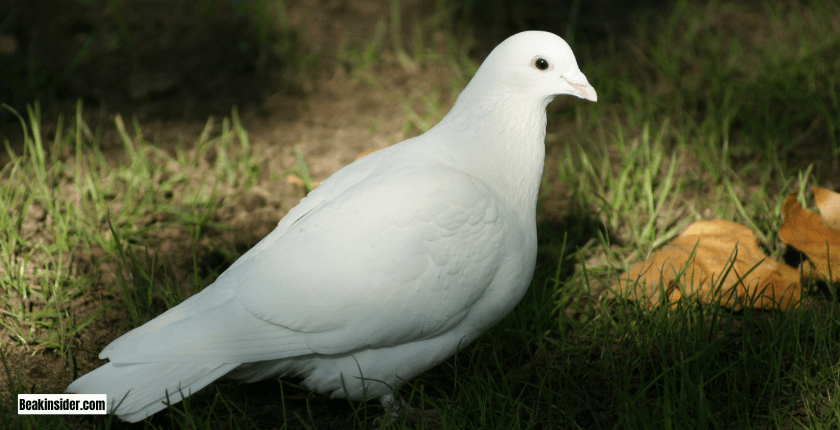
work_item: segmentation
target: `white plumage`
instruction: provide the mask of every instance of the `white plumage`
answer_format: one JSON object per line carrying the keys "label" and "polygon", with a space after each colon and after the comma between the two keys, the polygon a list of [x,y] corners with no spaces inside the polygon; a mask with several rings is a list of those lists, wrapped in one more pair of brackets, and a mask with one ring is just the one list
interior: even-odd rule
{"label": "white plumage", "polygon": [[338,397],[379,398],[386,405],[393,403],[399,386],[455,353],[511,311],[525,293],[533,274],[537,249],[535,210],[544,159],[545,108],[555,95],[571,95],[595,101],[597,95],[579,69],[569,45],[552,33],[529,31],[510,37],[492,51],[442,121],[424,134],[368,155],[337,171],[291,210],[271,233],[239,259],[211,285],[160,316],[112,341],[99,356],[111,361],[71,383],[67,393],[108,393],[109,410],[128,421],[138,421],[166,407],[166,397],[173,403],[225,375],[249,382],[279,375],[300,375],[306,387]]}

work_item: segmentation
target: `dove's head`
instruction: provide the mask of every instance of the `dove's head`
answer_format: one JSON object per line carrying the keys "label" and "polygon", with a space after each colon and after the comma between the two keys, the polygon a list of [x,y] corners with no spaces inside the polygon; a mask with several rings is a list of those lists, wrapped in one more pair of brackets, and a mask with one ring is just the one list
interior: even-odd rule
{"label": "dove's head", "polygon": [[537,97],[549,101],[556,95],[570,95],[597,102],[597,93],[579,69],[574,55],[569,45],[561,38],[549,32],[537,31],[526,31],[511,36],[496,47],[487,57],[472,80],[479,80],[484,87],[494,87],[489,92],[500,94],[517,94]]}
{"label": "dove's head", "polygon": [[494,48],[458,97],[450,112],[435,126],[417,139],[418,144],[438,145],[440,149],[435,152],[438,159],[451,159],[462,169],[482,180],[501,195],[509,196],[511,207],[522,207],[535,213],[537,198],[545,157],[546,107],[556,95],[570,95],[593,101],[597,100],[596,92],[579,69],[573,51],[563,39],[551,33],[538,31],[528,31],[513,35]]}

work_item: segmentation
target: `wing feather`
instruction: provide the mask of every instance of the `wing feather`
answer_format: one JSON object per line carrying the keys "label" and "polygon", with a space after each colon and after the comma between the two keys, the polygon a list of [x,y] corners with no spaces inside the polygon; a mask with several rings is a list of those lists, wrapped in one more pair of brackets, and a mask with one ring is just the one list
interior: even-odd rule
{"label": "wing feather", "polygon": [[499,224],[498,205],[485,185],[462,172],[444,167],[431,174],[416,175],[411,171],[391,176],[388,184],[368,181],[329,201],[318,203],[283,231],[279,227],[220,276],[213,285],[154,320],[114,341],[100,355],[118,363],[209,360],[227,363],[271,360],[314,353],[337,354],[368,347],[385,347],[433,337],[457,325],[492,282],[502,256],[497,251],[504,240],[505,227]]}

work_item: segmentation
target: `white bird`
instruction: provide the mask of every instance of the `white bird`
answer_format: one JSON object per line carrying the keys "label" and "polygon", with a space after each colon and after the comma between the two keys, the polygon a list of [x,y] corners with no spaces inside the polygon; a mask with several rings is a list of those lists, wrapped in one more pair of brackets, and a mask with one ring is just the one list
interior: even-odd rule
{"label": "white bird", "polygon": [[454,354],[509,313],[522,298],[533,276],[537,251],[536,206],[543,165],[547,105],[556,95],[572,95],[596,102],[596,92],[579,69],[570,46],[551,32],[527,31],[507,38],[490,53],[444,119],[424,134],[368,155],[337,171],[293,208],[271,233],[241,257],[211,285],[165,313],[113,341],[99,355],[110,362],[72,382],[67,393],[107,393],[109,410],[125,421],[137,422],[224,376],[250,382],[280,375],[298,375],[309,389],[355,400],[378,398],[387,407],[397,407],[399,386]]}

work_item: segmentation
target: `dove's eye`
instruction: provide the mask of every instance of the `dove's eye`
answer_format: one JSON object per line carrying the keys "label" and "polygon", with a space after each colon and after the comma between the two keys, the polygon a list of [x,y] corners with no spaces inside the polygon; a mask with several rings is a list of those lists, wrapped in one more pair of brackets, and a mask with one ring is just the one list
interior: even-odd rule
{"label": "dove's eye", "polygon": [[539,70],[544,71],[548,69],[550,65],[548,61],[543,58],[538,58],[534,60],[534,66]]}

